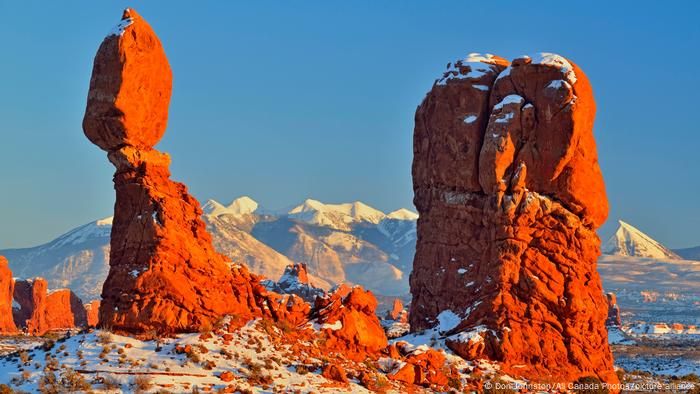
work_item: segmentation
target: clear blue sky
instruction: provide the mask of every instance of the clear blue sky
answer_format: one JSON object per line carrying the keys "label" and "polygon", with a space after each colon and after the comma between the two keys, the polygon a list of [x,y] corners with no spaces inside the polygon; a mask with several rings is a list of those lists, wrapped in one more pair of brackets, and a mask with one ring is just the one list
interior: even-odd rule
{"label": "clear blue sky", "polygon": [[114,193],[111,180],[113,169],[104,154],[82,135],[81,124],[93,57],[103,37],[119,20],[123,7],[133,6],[151,23],[163,42],[175,76],[169,128],[159,148],[173,155],[173,178],[185,182],[198,199],[214,198],[223,202],[247,194],[267,207],[280,207],[311,197],[328,202],[362,200],[384,211],[413,206],[410,172],[414,110],[447,63],[469,52],[491,52],[507,58],[540,51],[560,53],[578,63],[591,79],[598,104],[596,137],[611,204],[610,222],[622,217],[671,247],[700,245],[700,154],[699,100],[700,26],[696,2],[649,3],[517,2],[424,1],[310,2],[206,2],[206,6],[176,1],[87,1],[45,2],[0,0],[2,56],[0,73],[0,248],[29,246],[44,242],[78,225],[111,215]]}

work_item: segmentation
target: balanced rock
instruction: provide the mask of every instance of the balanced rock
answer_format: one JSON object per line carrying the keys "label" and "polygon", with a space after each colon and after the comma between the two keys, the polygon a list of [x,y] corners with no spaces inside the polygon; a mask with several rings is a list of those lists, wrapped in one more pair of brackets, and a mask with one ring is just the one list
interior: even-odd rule
{"label": "balanced rock", "polygon": [[413,332],[450,321],[447,344],[464,358],[484,358],[501,362],[504,371],[533,379],[565,379],[571,381],[594,374],[607,383],[617,382],[606,332],[607,305],[596,268],[601,245],[595,230],[607,217],[608,205],[592,130],[596,106],[587,77],[577,66],[561,56],[549,54],[518,58],[511,63],[497,56],[473,54],[451,65],[433,87],[415,113],[413,172],[414,202],[419,211],[417,248],[410,283],[413,296],[409,318]]}
{"label": "balanced rock", "polygon": [[12,306],[13,302],[14,286],[14,280],[6,258],[0,255],[0,334],[5,335],[14,334],[18,331],[13,319],[13,310]]}
{"label": "balanced rock", "polygon": [[376,354],[387,346],[388,341],[376,314],[377,301],[373,294],[359,286],[351,288],[345,285],[341,285],[332,292],[324,297],[318,297],[310,314],[312,322],[319,328],[326,339],[325,346],[344,355],[350,359],[360,361],[371,355]]}
{"label": "balanced rock", "polygon": [[245,268],[239,267],[232,271],[226,258],[215,251],[201,218],[202,211],[196,199],[189,195],[185,185],[170,180],[169,156],[152,148],[163,136],[166,127],[172,80],[171,71],[161,43],[147,22],[132,9],[126,9],[117,28],[104,39],[95,57],[83,126],[86,137],[106,152],[110,161],[116,168],[114,179],[116,194],[115,211],[111,235],[110,270],[103,287],[99,316],[100,324],[122,332],[138,334],[153,330],[160,333],[192,332],[210,326],[223,315],[230,314],[252,317],[255,302]]}

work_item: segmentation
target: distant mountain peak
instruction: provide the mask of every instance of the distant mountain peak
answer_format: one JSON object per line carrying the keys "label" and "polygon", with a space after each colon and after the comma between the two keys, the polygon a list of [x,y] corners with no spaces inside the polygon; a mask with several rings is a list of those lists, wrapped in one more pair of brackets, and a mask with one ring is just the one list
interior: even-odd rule
{"label": "distant mountain peak", "polygon": [[403,220],[417,220],[419,215],[416,213],[412,211],[405,208],[401,208],[401,209],[396,210],[386,215],[386,218],[390,219]]}
{"label": "distant mountain peak", "polygon": [[606,254],[661,259],[681,259],[678,255],[649,236],[633,226],[619,219],[619,227],[615,233],[602,247],[602,252]]}
{"label": "distant mountain peak", "polygon": [[240,216],[254,213],[258,208],[258,203],[246,195],[233,200],[228,206],[226,206],[212,199],[207,200],[205,204],[202,207],[205,214],[213,216],[219,216],[224,214],[228,214],[236,216]]}

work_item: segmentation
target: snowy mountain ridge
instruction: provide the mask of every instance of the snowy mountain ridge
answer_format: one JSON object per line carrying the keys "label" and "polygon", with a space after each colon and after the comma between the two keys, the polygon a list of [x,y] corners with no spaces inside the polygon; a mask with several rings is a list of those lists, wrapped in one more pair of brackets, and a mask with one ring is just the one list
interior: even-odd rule
{"label": "snowy mountain ridge", "polygon": [[219,216],[225,214],[230,214],[236,216],[240,216],[254,213],[258,210],[259,204],[248,196],[243,196],[234,200],[227,206],[224,205],[212,199],[207,200],[202,207],[205,214],[215,216]]}
{"label": "snowy mountain ridge", "polygon": [[[325,204],[315,200],[309,200],[275,214],[261,207],[250,197],[242,196],[225,205],[213,200],[207,200],[203,206],[203,218],[217,251],[227,256],[234,262],[247,265],[252,272],[277,281],[289,265],[296,263],[309,263],[309,275],[315,286],[326,289],[337,283],[345,282],[362,285],[372,290],[403,294],[408,292],[408,272],[411,266],[416,235],[416,214],[406,209],[400,209],[387,215],[361,202],[341,204]],[[112,216],[80,226],[47,243],[35,247],[0,250],[0,254],[8,258],[12,269],[19,278],[46,277],[50,288],[69,287],[85,300],[99,299],[103,282],[108,273]]]}
{"label": "snowy mountain ridge", "polygon": [[202,209],[206,215],[217,217],[223,215],[231,215],[235,217],[239,217],[249,214],[264,214],[276,216],[285,216],[295,220],[314,225],[345,231],[350,231],[353,224],[360,223],[378,224],[385,219],[412,221],[417,220],[418,214],[406,208],[401,208],[387,214],[360,201],[348,203],[331,204],[312,199],[307,199],[301,203],[282,210],[272,210],[261,207],[257,202],[247,196],[243,196],[234,200],[227,206],[212,199],[207,200]]}
{"label": "snowy mountain ridge", "polygon": [[625,222],[620,219],[618,228],[614,235],[605,242],[602,247],[603,254],[635,257],[643,257],[659,259],[681,259],[678,255],[640,230]]}
{"label": "snowy mountain ridge", "polygon": [[359,201],[350,203],[334,204],[325,204],[319,201],[311,199],[307,199],[301,204],[295,207],[287,213],[288,217],[311,224],[328,227],[341,230],[349,230],[351,223],[367,222],[375,224],[379,223],[387,215],[382,212]]}

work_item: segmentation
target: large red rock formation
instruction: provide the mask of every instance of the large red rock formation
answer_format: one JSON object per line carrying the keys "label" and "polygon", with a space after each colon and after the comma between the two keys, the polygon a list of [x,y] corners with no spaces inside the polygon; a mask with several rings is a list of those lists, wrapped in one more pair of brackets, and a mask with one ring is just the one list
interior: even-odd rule
{"label": "large red rock formation", "polygon": [[326,340],[325,346],[343,354],[347,357],[354,360],[363,360],[369,355],[375,354],[386,347],[388,343],[386,336],[375,313],[377,305],[376,299],[370,291],[365,291],[360,285],[350,288],[345,285],[340,285],[335,291],[324,297],[317,297],[311,315],[311,319],[321,331]]}
{"label": "large red rock formation", "polygon": [[20,280],[15,283],[14,298],[20,306],[19,310],[14,310],[14,319],[17,326],[23,328],[29,335],[42,335],[50,330],[83,327],[87,326],[87,317],[85,308],[81,300],[70,289],[60,289],[47,291],[47,281],[41,277],[28,280]]}
{"label": "large red rock formation", "polygon": [[6,335],[15,333],[18,331],[13,319],[13,310],[12,306],[13,302],[14,285],[14,281],[11,270],[9,268],[7,259],[3,256],[0,256],[0,334]]}
{"label": "large red rock formation", "polygon": [[69,289],[64,288],[50,291],[46,298],[45,320],[48,330],[79,327],[87,327],[87,315],[85,307],[79,297]]}
{"label": "large red rock formation", "polygon": [[444,327],[448,345],[465,358],[486,358],[502,362],[504,370],[535,379],[575,379],[593,374],[606,382],[617,382],[605,327],[607,305],[596,268],[600,241],[594,230],[607,218],[608,206],[592,131],[595,104],[588,79],[576,65],[558,55],[546,54],[516,59],[510,64],[502,58],[472,54],[467,59],[448,65],[448,71],[435,84],[417,110],[415,118],[413,176],[416,207],[419,212],[417,249],[410,281],[413,298],[410,314],[411,329],[415,331],[435,326],[440,322],[457,322]]}
{"label": "large red rock formation", "polygon": [[41,335],[49,330],[46,320],[46,315],[47,281],[43,278],[35,278],[26,280],[19,280],[15,282],[14,297],[15,301],[20,305],[20,309],[15,316],[15,322],[19,327],[23,327],[28,334],[35,335]]}
{"label": "large red rock formation", "polygon": [[99,318],[101,324],[122,332],[139,333],[153,330],[163,333],[195,331],[209,326],[223,315],[233,313],[242,316],[253,316],[252,306],[255,302],[245,268],[240,267],[232,272],[226,258],[214,250],[211,240],[200,217],[202,212],[198,202],[188,194],[186,185],[169,180],[169,156],[152,148],[163,136],[166,127],[172,80],[170,68],[160,41],[151,28],[133,9],[126,9],[119,26],[102,43],[95,58],[83,126],[86,137],[106,152],[110,161],[116,168],[114,179],[116,194],[115,212],[111,236],[110,271],[103,287]]}

